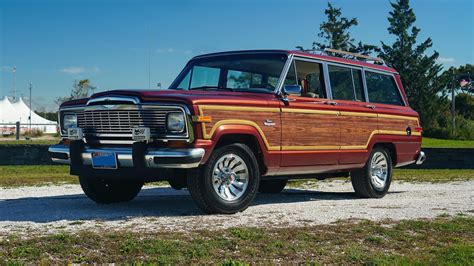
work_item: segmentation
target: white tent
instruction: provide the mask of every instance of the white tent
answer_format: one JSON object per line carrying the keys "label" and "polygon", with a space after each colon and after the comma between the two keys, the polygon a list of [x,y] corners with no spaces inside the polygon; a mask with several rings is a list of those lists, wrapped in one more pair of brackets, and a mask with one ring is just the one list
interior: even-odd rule
{"label": "white tent", "polygon": [[0,123],[13,123],[13,124],[19,121],[20,117],[15,109],[10,102],[6,96],[1,100],[0,101]]}
{"label": "white tent", "polygon": [[[29,119],[30,113],[30,109],[24,102],[22,98],[12,104],[6,96],[0,101],[0,124],[13,124],[19,121],[22,128],[28,128],[30,123]],[[45,133],[56,133],[57,122],[48,120],[42,117],[31,111],[31,127],[42,131]]]}

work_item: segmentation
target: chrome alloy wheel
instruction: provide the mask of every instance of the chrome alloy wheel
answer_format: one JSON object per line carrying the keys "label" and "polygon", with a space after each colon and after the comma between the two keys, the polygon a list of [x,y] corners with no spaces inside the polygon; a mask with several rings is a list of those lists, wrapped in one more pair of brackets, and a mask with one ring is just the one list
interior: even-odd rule
{"label": "chrome alloy wheel", "polygon": [[244,160],[239,156],[235,154],[224,154],[215,164],[214,166],[212,179],[213,187],[218,196],[224,200],[229,201],[234,201],[242,197],[246,190],[249,182],[249,171],[247,166]]}
{"label": "chrome alloy wheel", "polygon": [[375,152],[373,155],[370,165],[370,169],[369,172],[372,184],[375,189],[380,191],[384,189],[387,181],[388,175],[388,163],[387,158],[385,154],[381,152]]}

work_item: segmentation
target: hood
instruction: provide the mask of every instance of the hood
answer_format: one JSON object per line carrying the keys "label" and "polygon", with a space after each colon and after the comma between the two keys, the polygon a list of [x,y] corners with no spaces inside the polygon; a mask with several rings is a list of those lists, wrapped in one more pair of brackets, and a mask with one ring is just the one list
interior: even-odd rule
{"label": "hood", "polygon": [[263,106],[267,105],[269,100],[275,98],[274,94],[242,92],[212,91],[200,91],[196,90],[192,91],[174,90],[156,90],[152,91],[146,90],[113,90],[111,91],[97,93],[86,99],[75,100],[64,103],[62,106],[76,105],[81,104],[86,104],[89,99],[111,96],[130,96],[138,98],[142,102],[178,102],[188,105],[213,104],[231,104],[242,105]]}

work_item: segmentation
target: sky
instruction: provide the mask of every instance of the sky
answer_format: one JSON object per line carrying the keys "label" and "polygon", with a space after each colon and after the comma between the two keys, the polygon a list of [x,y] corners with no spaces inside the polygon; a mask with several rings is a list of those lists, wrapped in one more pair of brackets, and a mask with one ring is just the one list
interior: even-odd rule
{"label": "sky", "polygon": [[[99,91],[115,89],[158,89],[158,82],[164,88],[168,87],[189,59],[200,54],[230,50],[257,49],[294,49],[298,44],[309,48],[318,35],[320,23],[326,19],[324,12],[328,1],[316,0],[164,0],[160,1],[128,0],[0,0],[0,97],[13,95],[13,66],[17,67],[16,78],[17,96],[28,96],[28,87],[31,81],[33,88],[33,109],[55,110],[58,106],[53,102],[57,97],[69,95],[74,80],[89,78]],[[433,40],[433,49],[440,53],[439,62],[447,67],[474,63],[474,0],[412,0],[411,4],[417,17],[416,26],[420,28],[419,43],[429,37]],[[353,37],[366,43],[379,45],[381,40],[390,45],[394,39],[387,32],[388,23],[387,17],[391,8],[389,0],[330,0],[337,7],[341,7],[344,16],[357,18],[360,24],[350,30]]]}

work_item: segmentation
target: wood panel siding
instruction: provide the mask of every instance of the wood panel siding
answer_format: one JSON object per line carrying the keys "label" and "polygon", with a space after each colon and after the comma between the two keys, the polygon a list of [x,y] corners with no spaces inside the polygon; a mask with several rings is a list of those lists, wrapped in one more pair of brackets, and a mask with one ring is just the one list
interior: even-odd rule
{"label": "wood panel siding", "polygon": [[315,113],[306,113],[298,112],[294,110],[284,109],[282,116],[282,150],[317,150],[338,149],[340,136],[340,129],[339,129],[337,112]]}
{"label": "wood panel siding", "polygon": [[[402,136],[407,135],[406,131],[407,127],[411,127],[413,136],[420,136],[421,132],[416,132],[415,128],[420,126],[418,117],[358,112],[289,108],[245,107],[214,105],[200,105],[199,110],[200,116],[212,116],[212,122],[202,124],[204,139],[211,139],[218,128],[225,125],[245,125],[253,127],[258,131],[265,143],[268,150],[277,151],[313,151],[336,150],[367,150],[370,142],[374,135],[395,135]],[[274,125],[264,125],[267,119],[273,121]]]}
{"label": "wood panel siding", "polygon": [[[209,116],[212,118],[212,122],[208,123],[203,123],[203,135],[205,139],[211,139],[215,132],[220,126],[229,125],[247,125],[256,128],[259,132],[266,145],[268,150],[280,150],[281,136],[280,108],[263,108],[241,107],[215,106],[200,106],[200,115],[205,116]],[[274,125],[269,126],[265,125],[266,120],[271,120]]]}
{"label": "wood panel siding", "polygon": [[359,113],[341,112],[340,119],[340,126],[341,142],[340,140],[341,149],[366,149],[372,135],[374,131],[378,130],[378,120],[376,114],[363,113]]}

